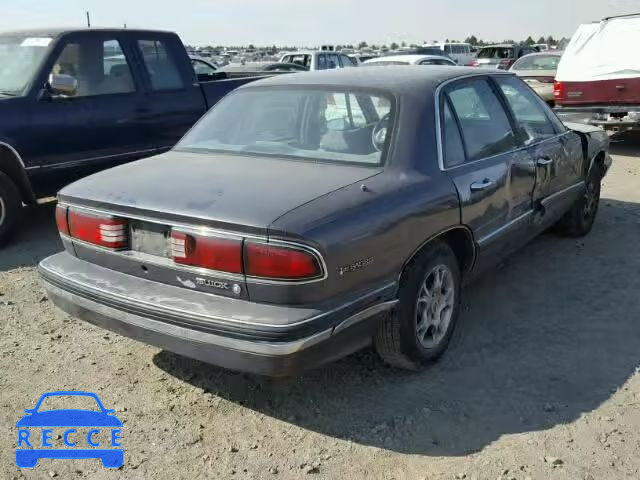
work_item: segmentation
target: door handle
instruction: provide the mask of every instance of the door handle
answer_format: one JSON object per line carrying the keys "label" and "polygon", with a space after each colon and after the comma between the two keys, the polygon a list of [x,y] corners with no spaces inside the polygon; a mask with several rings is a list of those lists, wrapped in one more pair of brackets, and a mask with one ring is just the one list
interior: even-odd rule
{"label": "door handle", "polygon": [[548,157],[544,156],[546,157],[542,157],[537,160],[537,165],[540,167],[545,167],[549,165],[555,161],[552,158]]}
{"label": "door handle", "polygon": [[473,192],[482,191],[491,187],[495,185],[495,182],[494,182],[489,179],[485,179],[481,182],[475,182],[470,185],[470,190]]}

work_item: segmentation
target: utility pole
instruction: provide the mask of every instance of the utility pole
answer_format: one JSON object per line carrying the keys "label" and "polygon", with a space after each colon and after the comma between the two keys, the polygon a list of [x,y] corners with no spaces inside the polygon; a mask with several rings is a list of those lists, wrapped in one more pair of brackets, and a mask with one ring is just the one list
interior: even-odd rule
{"label": "utility pole", "polygon": [[90,13],[89,11],[86,11],[87,25],[88,28],[91,28]]}

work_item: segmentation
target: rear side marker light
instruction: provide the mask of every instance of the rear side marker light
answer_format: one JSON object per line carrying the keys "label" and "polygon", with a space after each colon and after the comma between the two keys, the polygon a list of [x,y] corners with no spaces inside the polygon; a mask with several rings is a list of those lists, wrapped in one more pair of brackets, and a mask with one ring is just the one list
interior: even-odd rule
{"label": "rear side marker light", "polygon": [[110,249],[122,249],[128,247],[128,224],[126,220],[115,217],[95,215],[76,210],[72,208],[68,212],[68,233],[72,238]]}
{"label": "rear side marker light", "polygon": [[60,233],[64,235],[69,235],[69,226],[67,217],[68,213],[68,208],[65,206],[58,205],[55,212],[55,216],[57,227]]}

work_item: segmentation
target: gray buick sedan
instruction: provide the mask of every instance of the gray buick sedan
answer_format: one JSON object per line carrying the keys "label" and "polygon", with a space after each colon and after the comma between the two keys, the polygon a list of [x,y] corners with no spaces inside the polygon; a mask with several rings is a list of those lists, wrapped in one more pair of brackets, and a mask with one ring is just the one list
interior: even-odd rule
{"label": "gray buick sedan", "polygon": [[168,153],[115,168],[76,182],[60,192],[56,216],[65,251],[43,260],[39,268],[52,300],[68,313],[94,324],[177,353],[231,369],[276,376],[288,375],[339,358],[373,343],[384,361],[416,371],[438,358],[447,348],[459,314],[462,282],[517,249],[538,234],[551,228],[566,235],[583,236],[591,230],[598,207],[601,181],[610,164],[607,135],[591,127],[563,124],[537,95],[512,73],[451,67],[404,66],[351,69],[280,76],[248,84],[224,98]]}

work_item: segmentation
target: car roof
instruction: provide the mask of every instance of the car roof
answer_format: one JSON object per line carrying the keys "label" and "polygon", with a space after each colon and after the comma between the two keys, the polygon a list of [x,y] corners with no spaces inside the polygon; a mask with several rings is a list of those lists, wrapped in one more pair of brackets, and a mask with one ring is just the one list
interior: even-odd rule
{"label": "car roof", "polygon": [[534,56],[562,56],[565,52],[561,50],[548,50],[546,51],[530,53],[520,58],[522,58]]}
{"label": "car roof", "polygon": [[378,57],[373,58],[366,61],[367,64],[372,64],[385,61],[404,61],[410,63],[417,62],[423,60],[438,59],[442,59],[450,62],[454,62],[452,60],[444,56],[438,55],[427,55],[412,54],[408,55],[393,55]]}
{"label": "car roof", "polygon": [[274,76],[244,85],[240,89],[248,89],[261,87],[300,86],[327,86],[347,89],[351,88],[382,89],[394,94],[422,94],[426,91],[435,89],[440,84],[447,81],[468,76],[507,75],[514,75],[513,73],[488,71],[466,67],[442,66],[432,66],[409,65],[405,66],[372,66],[368,68],[350,68],[307,72],[294,75]]}
{"label": "car roof", "polygon": [[73,33],[91,32],[108,33],[112,32],[117,33],[125,32],[130,33],[147,33],[165,34],[174,33],[169,31],[155,30],[123,29],[125,28],[92,28],[62,27],[58,27],[56,28],[28,29],[2,32],[0,36],[11,37],[13,36],[44,37],[56,38],[64,34]]}

